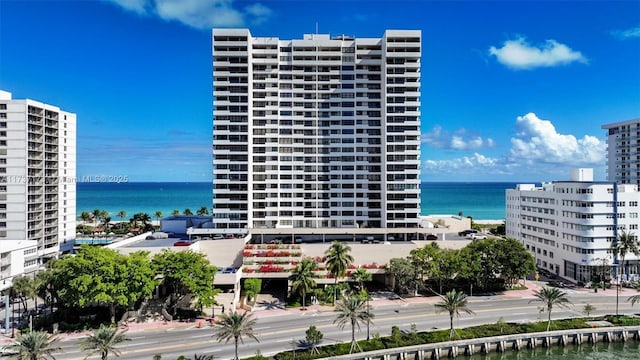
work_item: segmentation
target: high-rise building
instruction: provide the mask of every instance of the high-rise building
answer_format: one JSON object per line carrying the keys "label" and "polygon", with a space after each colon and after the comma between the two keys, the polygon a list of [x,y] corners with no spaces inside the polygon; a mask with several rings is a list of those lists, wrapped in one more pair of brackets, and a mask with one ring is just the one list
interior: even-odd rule
{"label": "high-rise building", "polygon": [[331,37],[325,34],[304,35],[303,39],[283,40],[276,37],[252,37],[248,29],[213,29],[213,48],[214,129],[213,133],[214,197],[214,227],[224,232],[279,228],[418,228],[420,209],[420,87],[421,32],[413,30],[387,30],[381,38]]}
{"label": "high-rise building", "polygon": [[[59,243],[75,238],[76,198],[76,115],[62,110],[57,107],[29,99],[15,100],[9,92],[0,91],[0,247],[22,249],[26,241],[33,241],[36,247],[25,250],[24,264],[17,266],[26,272],[33,271],[49,259],[58,256]],[[10,275],[10,255],[3,253],[1,273],[5,279]],[[19,246],[10,242],[23,244]]]}
{"label": "high-rise building", "polygon": [[618,268],[618,274],[631,274],[631,279],[638,279],[639,257],[631,253],[626,254],[623,273],[621,262],[617,266],[612,251],[612,244],[623,232],[632,236],[638,236],[640,193],[636,184],[618,184],[614,182],[593,181],[593,169],[572,169],[569,181],[554,181],[537,186],[533,184],[520,184],[514,189],[506,189],[506,236],[522,241],[526,248],[535,256],[538,269],[548,271],[566,279],[585,282],[591,281],[595,274],[600,275],[604,272],[606,277],[612,276]]}
{"label": "high-rise building", "polygon": [[607,138],[607,179],[610,181],[616,181],[621,184],[633,184],[640,185],[640,118],[603,125],[602,128],[608,131]]}

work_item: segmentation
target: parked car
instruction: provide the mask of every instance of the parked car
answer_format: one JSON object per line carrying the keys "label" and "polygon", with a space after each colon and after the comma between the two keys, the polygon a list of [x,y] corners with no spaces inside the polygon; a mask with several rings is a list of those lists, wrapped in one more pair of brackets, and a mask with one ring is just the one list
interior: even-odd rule
{"label": "parked car", "polygon": [[192,245],[192,242],[186,241],[176,241],[178,242],[174,242],[173,246],[188,246]]}
{"label": "parked car", "polygon": [[433,234],[430,234],[426,236],[426,240],[438,240],[438,236]]}
{"label": "parked car", "polygon": [[466,237],[473,240],[487,239],[487,236],[483,234],[475,233],[471,233],[466,236]]}
{"label": "parked car", "polygon": [[554,280],[548,282],[547,285],[554,287],[563,288],[567,287],[566,286],[563,282]]}
{"label": "parked car", "polygon": [[472,233],[477,233],[478,231],[474,229],[467,229],[469,230],[465,230],[458,233],[459,236],[466,236]]}

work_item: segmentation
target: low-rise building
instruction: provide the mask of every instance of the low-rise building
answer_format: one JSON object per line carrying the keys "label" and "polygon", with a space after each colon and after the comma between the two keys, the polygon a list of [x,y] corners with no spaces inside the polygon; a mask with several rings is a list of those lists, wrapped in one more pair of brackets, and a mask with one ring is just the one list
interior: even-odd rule
{"label": "low-rise building", "polygon": [[[615,256],[611,250],[613,242],[624,232],[637,236],[640,220],[638,219],[640,195],[637,184],[620,184],[609,181],[593,181],[593,169],[572,169],[569,180],[537,184],[518,184],[515,189],[506,189],[506,236],[521,240],[526,248],[535,256],[538,269],[546,270],[563,278],[577,282],[589,282],[594,274],[623,274],[622,265],[616,266]],[[629,273],[631,279],[638,279],[638,256],[630,253],[625,256],[625,274]]]}
{"label": "low-rise building", "polygon": [[6,240],[1,242],[0,251],[0,292],[12,287],[13,279],[26,273],[32,272],[38,269],[38,242],[34,240]]}

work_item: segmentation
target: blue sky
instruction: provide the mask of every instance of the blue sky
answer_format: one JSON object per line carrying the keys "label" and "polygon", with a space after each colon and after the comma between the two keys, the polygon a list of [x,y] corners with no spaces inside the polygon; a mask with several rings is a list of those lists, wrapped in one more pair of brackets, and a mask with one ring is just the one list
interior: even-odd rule
{"label": "blue sky", "polygon": [[385,29],[421,29],[423,37],[422,80],[422,179],[428,181],[542,181],[567,179],[569,167],[594,167],[597,180],[605,180],[605,134],[600,125],[640,117],[640,1],[540,1],[536,2],[478,1],[283,1],[193,0],[17,1],[0,0],[0,88],[12,92],[15,98],[30,98],[59,106],[78,115],[78,176],[114,175],[127,176],[132,181],[211,181],[211,146],[212,108],[211,27],[248,27],[254,36],[276,36],[284,39],[299,38],[318,29],[320,33],[353,35],[359,37],[381,37]]}

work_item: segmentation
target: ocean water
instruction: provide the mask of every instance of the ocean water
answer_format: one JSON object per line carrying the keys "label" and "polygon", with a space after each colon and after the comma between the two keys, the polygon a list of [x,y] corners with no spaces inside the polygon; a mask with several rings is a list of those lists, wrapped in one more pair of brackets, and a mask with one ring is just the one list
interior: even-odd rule
{"label": "ocean water", "polygon": [[421,215],[446,214],[458,214],[462,212],[463,216],[470,216],[475,219],[480,220],[500,220],[505,219],[506,204],[505,203],[505,193],[506,189],[513,189],[518,183],[506,182],[423,182],[421,185]]}
{"label": "ocean water", "polygon": [[619,342],[613,343],[609,343],[583,344],[579,346],[570,345],[565,347],[557,346],[553,346],[549,348],[539,347],[535,349],[523,349],[520,351],[508,351],[504,353],[492,353],[485,355],[476,355],[469,357],[460,357],[469,360],[519,360],[532,359],[539,360],[543,359],[548,360],[635,360],[640,359],[640,342],[634,341],[630,341],[623,343]]}
{"label": "ocean water", "polygon": [[[79,182],[77,186],[77,215],[84,211],[90,212],[96,209],[105,210],[109,212],[113,220],[121,220],[115,216],[119,211],[124,210],[127,214],[127,219],[135,213],[144,212],[152,216],[157,211],[161,211],[165,216],[170,215],[173,210],[183,211],[188,208],[195,212],[204,205],[210,210],[212,206],[212,184],[208,182],[179,183],[139,182],[117,183]],[[490,183],[483,182],[471,183],[460,183],[424,182],[421,186],[421,211],[422,215],[435,214],[457,214],[461,211],[464,216],[470,216],[478,220],[505,219],[505,189],[514,188],[516,184],[500,182]]]}
{"label": "ocean water", "polygon": [[165,217],[170,215],[174,209],[182,212],[188,208],[194,213],[203,206],[207,207],[211,212],[212,204],[212,183],[206,182],[181,183],[175,182],[162,183],[156,182],[100,183],[96,182],[78,182],[77,187],[77,216],[83,211],[91,212],[95,209],[106,210],[114,221],[121,220],[115,215],[122,210],[127,213],[126,221],[134,214],[141,212],[149,214],[153,219],[155,211],[161,211]]}

